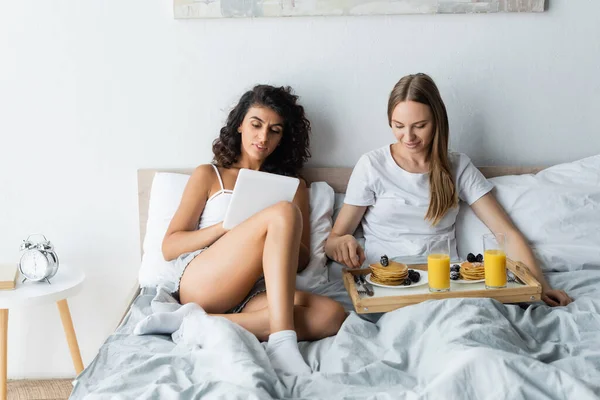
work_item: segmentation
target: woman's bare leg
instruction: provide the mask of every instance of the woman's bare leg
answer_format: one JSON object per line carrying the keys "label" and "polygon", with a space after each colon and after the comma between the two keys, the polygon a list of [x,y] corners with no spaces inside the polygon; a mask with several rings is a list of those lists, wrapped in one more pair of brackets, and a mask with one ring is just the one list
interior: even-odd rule
{"label": "woman's bare leg", "polygon": [[[347,315],[341,304],[329,298],[305,292],[296,291],[294,298],[294,323],[299,341],[310,340],[316,340],[335,335],[339,330]],[[260,294],[251,299],[241,312],[237,314],[215,314],[238,324],[255,335],[262,341],[266,340],[271,332],[270,327],[270,319],[267,298],[266,294]]]}
{"label": "woman's bare leg", "polygon": [[302,220],[300,211],[293,203],[281,202],[257,214],[233,229],[196,257],[185,270],[180,283],[180,299],[183,304],[191,302],[197,303],[209,313],[220,314],[230,309],[241,302],[261,275],[264,274],[268,294],[267,299],[269,311],[269,332],[294,329],[293,305],[299,248],[302,229]]}

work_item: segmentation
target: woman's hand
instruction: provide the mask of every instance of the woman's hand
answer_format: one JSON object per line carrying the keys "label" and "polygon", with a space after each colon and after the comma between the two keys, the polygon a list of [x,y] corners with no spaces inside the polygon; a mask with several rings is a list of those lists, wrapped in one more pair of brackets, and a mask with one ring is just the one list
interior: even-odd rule
{"label": "woman's hand", "polygon": [[359,268],[365,260],[364,251],[352,234],[358,226],[367,208],[366,206],[356,206],[344,204],[338,216],[331,232],[325,246],[325,252],[329,258],[350,268]]}
{"label": "woman's hand", "polygon": [[222,222],[216,224],[212,226],[215,230],[215,236],[213,244],[230,231],[229,230],[229,229],[224,228],[223,224],[223,220]]}
{"label": "woman's hand", "polygon": [[364,251],[353,235],[348,234],[336,238],[330,251],[333,260],[350,268],[359,268],[365,260],[365,256]]}
{"label": "woman's hand", "polygon": [[541,297],[544,302],[550,306],[554,307],[559,306],[566,306],[574,300],[569,297],[565,291],[556,289],[550,289],[542,292],[542,296]]}
{"label": "woman's hand", "polygon": [[229,232],[229,230],[225,228],[224,228],[223,224],[223,220],[222,222],[218,223],[220,229],[219,230],[219,238],[223,236],[224,235]]}

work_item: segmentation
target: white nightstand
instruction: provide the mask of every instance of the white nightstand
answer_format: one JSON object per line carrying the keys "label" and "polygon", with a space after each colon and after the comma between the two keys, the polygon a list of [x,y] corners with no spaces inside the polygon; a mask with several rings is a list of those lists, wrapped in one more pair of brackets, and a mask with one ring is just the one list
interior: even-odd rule
{"label": "white nightstand", "polygon": [[24,306],[53,302],[57,304],[74,366],[78,375],[83,369],[83,365],[67,301],[68,297],[77,294],[82,286],[85,276],[82,271],[61,264],[55,276],[50,280],[51,284],[44,282],[28,282],[22,283],[22,277],[20,277],[15,290],[0,290],[0,400],[5,400],[7,396],[7,347],[8,317],[9,309]]}

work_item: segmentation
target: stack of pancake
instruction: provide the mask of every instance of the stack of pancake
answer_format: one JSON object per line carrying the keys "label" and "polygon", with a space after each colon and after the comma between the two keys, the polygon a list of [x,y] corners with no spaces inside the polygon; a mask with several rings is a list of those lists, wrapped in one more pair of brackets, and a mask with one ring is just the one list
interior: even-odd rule
{"label": "stack of pancake", "polygon": [[408,276],[408,269],[407,265],[393,261],[389,261],[388,266],[384,266],[380,263],[370,264],[370,266],[372,273],[370,278],[373,282],[385,285],[398,286],[404,282]]}
{"label": "stack of pancake", "polygon": [[461,263],[460,273],[462,280],[480,280],[485,278],[484,264],[479,262],[467,262],[469,261]]}

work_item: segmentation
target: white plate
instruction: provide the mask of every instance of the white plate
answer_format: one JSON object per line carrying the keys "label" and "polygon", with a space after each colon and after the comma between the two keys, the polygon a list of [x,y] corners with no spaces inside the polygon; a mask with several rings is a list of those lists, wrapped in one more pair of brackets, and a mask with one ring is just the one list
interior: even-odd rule
{"label": "white plate", "polygon": [[461,279],[457,280],[451,280],[451,282],[463,284],[471,284],[483,282],[485,281],[485,279],[473,280],[466,280]]}
{"label": "white plate", "polygon": [[[473,280],[469,280],[460,279],[456,280],[451,280],[451,282],[462,284],[473,284],[483,282],[485,281],[485,279]],[[463,261],[451,263],[451,266],[456,265],[461,265],[467,260],[461,260]]]}
{"label": "white plate", "polygon": [[410,284],[412,285],[405,286],[401,284],[396,286],[392,285],[386,285],[374,282],[370,279],[371,275],[371,274],[366,275],[365,280],[375,286],[386,288],[400,289],[404,289],[414,287],[416,287],[428,284],[428,278],[427,271],[418,270],[416,271],[420,273],[420,278],[419,282],[415,283]]}

